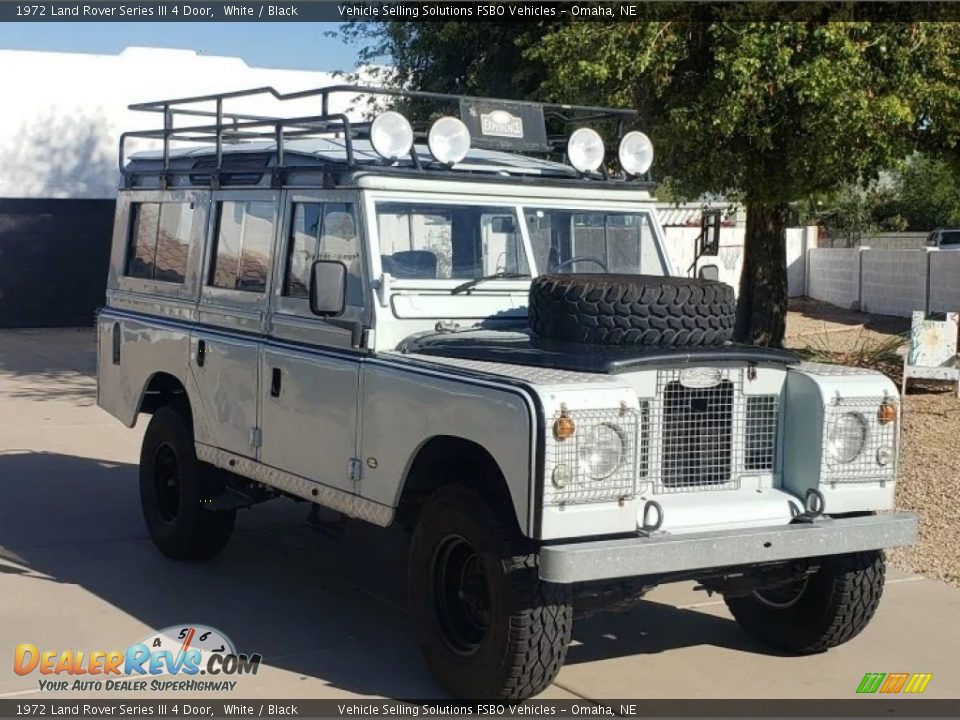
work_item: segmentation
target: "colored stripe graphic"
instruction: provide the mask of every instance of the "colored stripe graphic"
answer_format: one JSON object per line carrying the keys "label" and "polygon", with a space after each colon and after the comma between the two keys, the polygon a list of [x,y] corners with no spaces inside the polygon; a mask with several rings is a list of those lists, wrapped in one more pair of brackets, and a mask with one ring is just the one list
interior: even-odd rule
{"label": "colored stripe graphic", "polygon": [[904,693],[923,693],[932,678],[932,673],[914,673],[904,689]]}
{"label": "colored stripe graphic", "polygon": [[856,691],[859,694],[871,694],[877,691],[885,677],[885,673],[866,673]]}
{"label": "colored stripe graphic", "polygon": [[866,673],[855,691],[859,694],[873,694],[877,693],[892,694],[903,693],[916,694],[923,693],[933,677],[933,673]]}
{"label": "colored stripe graphic", "polygon": [[890,673],[880,689],[880,693],[898,693],[904,685],[909,675],[908,673]]}

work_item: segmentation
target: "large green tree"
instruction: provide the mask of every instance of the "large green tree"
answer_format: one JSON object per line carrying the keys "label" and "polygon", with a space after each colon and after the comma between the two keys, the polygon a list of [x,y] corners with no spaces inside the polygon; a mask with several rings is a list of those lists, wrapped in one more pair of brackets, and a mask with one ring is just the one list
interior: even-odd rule
{"label": "large green tree", "polygon": [[870,177],[923,146],[938,152],[957,148],[960,99],[960,24],[925,22],[846,22],[824,15],[813,22],[808,8],[800,21],[776,22],[746,18],[741,8],[704,12],[702,6],[683,13],[672,9],[670,19],[607,23],[602,22],[514,24],[396,22],[347,26],[345,33],[366,43],[365,61],[384,56],[395,67],[399,82],[422,89],[545,99],[567,102],[632,106],[640,111],[638,126],[652,136],[657,151],[656,172],[684,196],[694,198],[703,193],[720,193],[743,202],[747,210],[745,260],[739,295],[737,338],[757,344],[778,345],[784,335],[787,297],[784,235],[789,202]]}
{"label": "large green tree", "polygon": [[917,153],[910,158],[897,178],[895,199],[892,205],[905,220],[909,230],[930,230],[940,227],[960,227],[960,170],[943,159]]}

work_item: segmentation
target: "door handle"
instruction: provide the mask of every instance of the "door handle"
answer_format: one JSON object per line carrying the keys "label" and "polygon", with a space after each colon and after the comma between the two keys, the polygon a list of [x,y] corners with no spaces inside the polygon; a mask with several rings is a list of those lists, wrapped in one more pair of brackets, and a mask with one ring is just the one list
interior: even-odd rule
{"label": "door handle", "polygon": [[271,382],[271,388],[270,393],[272,397],[279,397],[281,390],[281,372],[280,368],[272,367]]}
{"label": "door handle", "polygon": [[196,362],[198,367],[203,367],[205,363],[206,348],[206,344],[204,340],[200,340],[198,343],[197,357]]}

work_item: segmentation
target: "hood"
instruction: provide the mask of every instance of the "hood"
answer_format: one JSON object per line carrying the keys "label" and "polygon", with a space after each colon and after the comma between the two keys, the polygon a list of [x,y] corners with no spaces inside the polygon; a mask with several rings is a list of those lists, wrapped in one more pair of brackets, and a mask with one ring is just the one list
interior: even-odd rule
{"label": "hood", "polygon": [[604,346],[550,341],[535,337],[527,330],[506,330],[473,329],[461,331],[421,333],[407,338],[397,347],[400,352],[434,356],[614,375],[652,365],[684,363],[703,364],[714,362],[742,362],[793,365],[800,363],[800,357],[789,351],[730,343],[720,346],[672,348],[668,347],[636,347]]}

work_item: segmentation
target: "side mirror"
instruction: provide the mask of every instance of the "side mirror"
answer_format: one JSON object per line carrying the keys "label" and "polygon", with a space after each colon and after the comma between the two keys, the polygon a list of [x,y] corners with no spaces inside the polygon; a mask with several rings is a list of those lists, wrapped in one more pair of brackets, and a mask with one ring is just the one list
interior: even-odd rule
{"label": "side mirror", "polygon": [[719,269],[717,265],[710,264],[712,265],[705,265],[700,267],[698,274],[699,279],[716,281],[719,280]]}
{"label": "side mirror", "polygon": [[717,210],[708,210],[703,212],[701,223],[701,239],[700,256],[717,256],[719,253],[719,246],[721,223],[721,212]]}
{"label": "side mirror", "polygon": [[329,317],[342,314],[345,307],[347,270],[342,261],[320,260],[312,264],[309,294],[311,311],[316,315]]}

